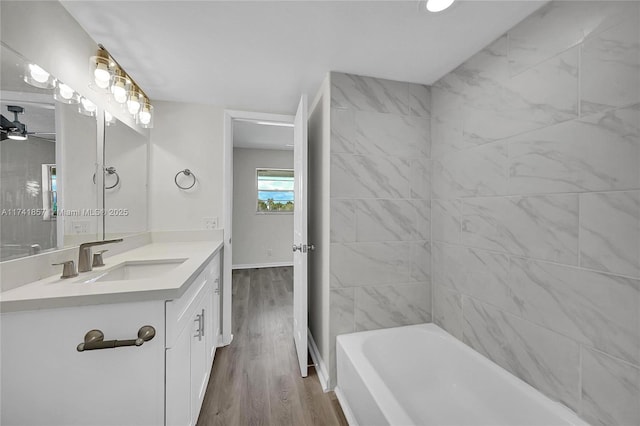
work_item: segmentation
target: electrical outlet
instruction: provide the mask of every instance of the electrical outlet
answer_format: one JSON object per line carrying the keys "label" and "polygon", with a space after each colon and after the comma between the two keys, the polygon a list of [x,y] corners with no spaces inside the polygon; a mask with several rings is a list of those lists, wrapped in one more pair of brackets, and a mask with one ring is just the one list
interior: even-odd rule
{"label": "electrical outlet", "polygon": [[73,221],[72,223],[72,227],[73,231],[77,234],[85,234],[89,232],[89,222],[87,221]]}
{"label": "electrical outlet", "polygon": [[203,220],[205,229],[208,230],[214,230],[218,228],[218,218],[216,217],[204,217]]}
{"label": "electrical outlet", "polygon": [[272,256],[272,249],[267,249],[267,256],[270,257]]}

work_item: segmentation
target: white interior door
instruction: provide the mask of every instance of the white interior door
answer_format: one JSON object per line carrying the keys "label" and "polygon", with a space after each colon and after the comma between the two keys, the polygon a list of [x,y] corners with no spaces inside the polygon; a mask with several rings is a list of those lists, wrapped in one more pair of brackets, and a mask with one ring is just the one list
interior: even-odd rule
{"label": "white interior door", "polygon": [[307,217],[308,155],[307,114],[307,95],[303,94],[299,104],[294,123],[294,175],[295,189],[293,262],[294,266],[294,281],[293,326],[295,345],[302,377],[307,377],[308,353],[307,338],[308,316],[307,295],[308,289],[307,285],[308,277],[307,273],[308,267]]}

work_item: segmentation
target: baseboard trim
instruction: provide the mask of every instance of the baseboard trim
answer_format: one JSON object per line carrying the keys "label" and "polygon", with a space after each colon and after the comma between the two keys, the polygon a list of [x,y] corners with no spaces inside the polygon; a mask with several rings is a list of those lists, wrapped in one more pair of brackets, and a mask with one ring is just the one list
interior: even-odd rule
{"label": "baseboard trim", "polygon": [[319,379],[323,392],[329,392],[329,381],[328,370],[320,355],[318,348],[314,340],[310,330],[308,328],[308,345],[311,356],[316,368],[317,375]]}
{"label": "baseboard trim", "polygon": [[351,409],[342,391],[339,386],[336,386],[334,391],[342,409],[344,415],[349,425],[350,426],[359,426]]}
{"label": "baseboard trim", "polygon": [[242,264],[232,265],[232,270],[241,269],[252,269],[259,268],[282,267],[286,267],[293,266],[293,262],[275,262],[271,263],[249,264]]}

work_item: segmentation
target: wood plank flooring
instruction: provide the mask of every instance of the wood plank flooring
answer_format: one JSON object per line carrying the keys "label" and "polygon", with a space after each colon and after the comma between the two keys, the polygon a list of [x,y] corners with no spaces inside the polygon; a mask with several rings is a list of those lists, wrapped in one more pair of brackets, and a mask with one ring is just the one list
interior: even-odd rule
{"label": "wood plank flooring", "polygon": [[293,304],[293,272],[291,267],[233,270],[233,342],[229,346],[217,349],[213,368],[197,426],[222,425],[228,426],[269,425],[277,426],[348,425],[334,393],[323,393],[314,368],[310,366],[308,378],[300,377],[293,339],[292,322]]}

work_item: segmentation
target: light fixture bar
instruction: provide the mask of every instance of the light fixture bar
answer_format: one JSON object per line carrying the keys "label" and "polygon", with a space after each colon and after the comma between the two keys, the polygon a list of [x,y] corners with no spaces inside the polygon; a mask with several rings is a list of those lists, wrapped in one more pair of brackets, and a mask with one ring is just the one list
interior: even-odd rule
{"label": "light fixture bar", "polygon": [[140,93],[147,99],[151,99],[149,97],[140,86],[124,69],[114,58],[110,53],[102,44],[98,44],[99,49],[103,51],[107,54],[109,59],[118,67],[116,68],[121,70],[126,78],[130,81],[132,86],[135,86]]}

